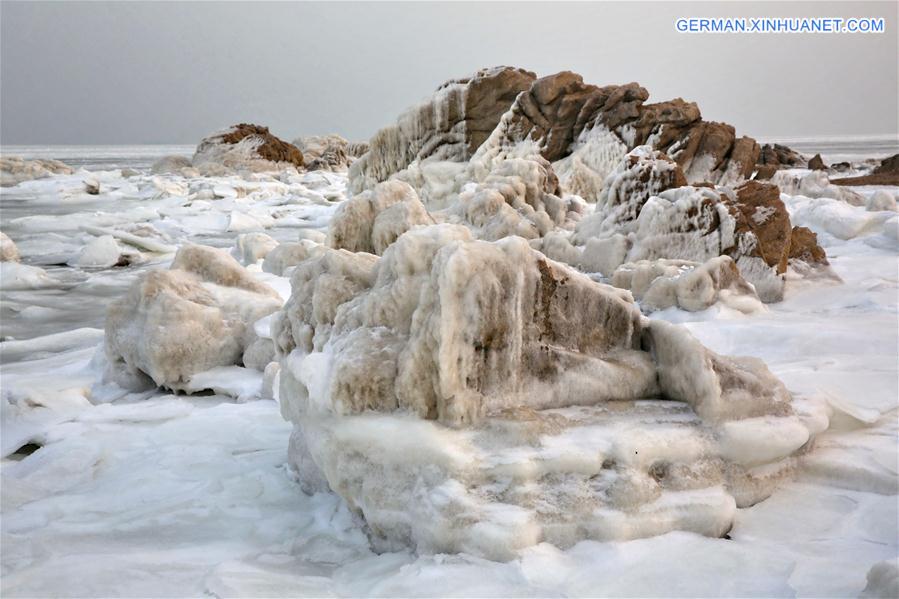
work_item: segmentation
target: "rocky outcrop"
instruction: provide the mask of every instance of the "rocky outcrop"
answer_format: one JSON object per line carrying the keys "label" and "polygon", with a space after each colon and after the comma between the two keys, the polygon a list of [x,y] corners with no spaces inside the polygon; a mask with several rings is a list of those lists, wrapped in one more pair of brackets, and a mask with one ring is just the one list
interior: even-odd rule
{"label": "rocky outcrop", "polygon": [[369,150],[350,171],[350,191],[361,191],[400,172],[415,163],[429,160],[462,162],[513,154],[521,156],[514,148],[529,143],[542,158],[555,164],[577,154],[560,167],[573,182],[570,188],[594,201],[599,190],[585,180],[602,181],[624,154],[635,147],[646,144],[671,156],[682,168],[689,182],[732,183],[750,177],[762,151],[752,138],[737,138],[731,125],[703,121],[696,105],[681,99],[644,105],[650,94],[636,83],[600,87],[584,83],[580,75],[567,71],[536,79],[532,73],[506,67],[481,71],[474,77],[449,83],[434,94],[430,101],[403,114],[396,125],[380,131],[372,140]]}
{"label": "rocky outcrop", "polygon": [[861,176],[832,179],[831,183],[835,185],[882,185],[899,186],[899,154],[897,154],[882,160],[880,165],[874,168],[870,174]]}
{"label": "rocky outcrop", "polygon": [[123,297],[110,305],[106,322],[105,351],[109,364],[108,377],[130,388],[146,382],[176,390],[196,390],[191,384],[191,376],[215,367],[240,364],[244,352],[256,338],[252,323],[278,309],[282,303],[276,291],[255,279],[224,250],[203,246],[190,245],[180,248],[169,270],[152,270],[140,277]]}
{"label": "rocky outcrop", "polygon": [[26,160],[16,156],[1,156],[0,161],[0,186],[4,187],[13,186],[23,182],[62,174],[66,175],[75,173],[73,168],[57,160],[45,159]]}
{"label": "rocky outcrop", "polygon": [[436,90],[431,99],[404,112],[395,125],[380,130],[369,142],[369,149],[352,167],[350,173],[350,190],[354,193],[369,188],[409,166],[412,162],[433,159],[461,162],[469,159],[492,131],[520,92],[528,88],[535,78],[532,72],[510,67],[497,67],[481,70],[469,77],[447,81]]}
{"label": "rocky outcrop", "polygon": [[[701,345],[683,328],[642,317],[629,292],[598,283],[536,251],[518,236],[491,242],[475,240],[467,227],[445,224],[411,229],[386,248],[382,257],[328,248],[298,265],[292,273],[292,297],[273,319],[272,334],[281,363],[279,396],[283,415],[295,425],[287,455],[308,492],[331,488],[364,518],[376,547],[413,546],[424,552],[468,552],[496,559],[509,559],[517,550],[543,541],[567,547],[583,539],[618,540],[682,530],[721,537],[732,525],[736,507],[761,501],[790,470],[793,458],[826,423],[824,413],[806,405],[799,409],[782,384],[758,360],[718,356]],[[724,259],[706,274],[724,277],[735,274]]]}
{"label": "rocky outcrop", "polygon": [[759,167],[766,166],[773,167],[777,170],[783,168],[788,168],[803,167],[807,164],[805,158],[799,153],[784,145],[778,144],[766,144],[761,147],[758,162]]}
{"label": "rocky outcrop", "polygon": [[208,168],[217,166],[227,169],[243,169],[252,171],[263,170],[276,170],[285,166],[303,168],[305,163],[302,152],[293,145],[282,140],[270,133],[267,127],[242,123],[203,139],[198,146],[192,160],[193,166],[200,168],[205,166]]}
{"label": "rocky outcrop", "polygon": [[757,288],[758,295],[765,301],[778,301],[782,295],[785,274],[789,258],[792,226],[778,186],[753,180],[746,181],[735,187],[685,185],[680,167],[660,152],[642,146],[629,153],[606,182],[595,212],[578,223],[569,241],[575,250],[565,249],[562,242],[544,240],[542,249],[554,257],[589,271],[598,270],[608,277],[622,263],[643,260],[675,259],[702,262],[720,256],[729,256],[737,263],[743,276]]}

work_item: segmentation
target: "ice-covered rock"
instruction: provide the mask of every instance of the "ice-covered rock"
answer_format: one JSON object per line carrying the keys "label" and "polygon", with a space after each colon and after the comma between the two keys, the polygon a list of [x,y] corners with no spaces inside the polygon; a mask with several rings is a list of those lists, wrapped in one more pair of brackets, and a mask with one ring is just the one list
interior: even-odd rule
{"label": "ice-covered rock", "polygon": [[682,169],[672,160],[659,151],[654,151],[648,146],[641,146],[631,151],[619,161],[614,170],[604,181],[597,199],[597,206],[594,214],[580,221],[577,226],[575,240],[584,243],[591,237],[630,232],[647,200],[663,191],[687,185]]}
{"label": "ice-covered rock", "polygon": [[308,241],[301,241],[299,242],[291,242],[279,244],[266,254],[262,264],[262,270],[279,276],[283,276],[288,268],[295,266],[310,257],[315,249],[321,245]]}
{"label": "ice-covered rock", "polygon": [[140,277],[123,297],[110,305],[106,323],[105,349],[109,364],[108,377],[126,386],[150,378],[155,384],[177,390],[196,391],[190,384],[192,375],[218,367],[239,365],[246,350],[257,337],[252,324],[281,307],[281,298],[275,290],[253,278],[227,251],[204,246],[188,245],[178,250],[170,270],[152,270]]}
{"label": "ice-covered rock", "polygon": [[729,256],[718,256],[702,264],[683,260],[657,260],[623,264],[612,274],[611,283],[617,287],[629,290],[640,303],[641,308],[648,312],[674,307],[690,311],[701,311],[719,302],[726,306],[747,314],[765,310],[754,288],[743,279],[734,261]]}
{"label": "ice-covered rock", "polygon": [[[464,162],[505,155],[526,141],[536,146],[538,154],[558,170],[563,191],[578,194],[592,202],[598,197],[603,180],[630,149],[646,144],[669,155],[683,170],[688,181],[734,184],[750,177],[762,151],[753,138],[737,138],[731,125],[702,121],[698,106],[680,99],[654,104],[644,104],[650,94],[636,83],[600,87],[584,83],[580,75],[566,71],[537,79],[527,71],[505,67],[481,70],[475,76],[442,86],[427,102],[402,114],[395,126],[384,129],[372,139],[367,153],[350,169],[350,191],[357,193],[406,170],[428,170],[421,163],[439,161]],[[420,187],[413,185],[424,196]]]}
{"label": "ice-covered rock", "polygon": [[629,292],[598,283],[534,250],[520,237],[508,237],[492,243],[474,239],[468,227],[443,224],[410,229],[378,256],[328,248],[295,267],[292,277],[293,296],[273,318],[272,333],[280,360],[279,395],[283,415],[295,425],[288,456],[308,492],[330,487],[364,518],[375,544],[388,548],[410,544],[426,552],[467,552],[505,560],[522,548],[545,541],[567,547],[583,539],[625,539],[682,530],[720,537],[731,528],[736,508],[763,500],[792,468],[794,457],[827,422],[796,411],[786,389],[759,360],[721,357],[705,348],[683,328],[642,317]]}
{"label": "ice-covered rock", "polygon": [[192,168],[192,163],[190,157],[179,155],[169,155],[158,159],[151,167],[151,172],[155,174],[181,174],[186,169]]}
{"label": "ice-covered rock", "polygon": [[876,191],[867,198],[865,203],[867,211],[897,211],[897,203],[895,195],[884,189],[876,190]]}
{"label": "ice-covered rock", "polygon": [[770,177],[770,182],[778,186],[782,193],[790,195],[800,195],[811,198],[830,198],[842,201],[854,206],[860,206],[865,204],[864,197],[854,191],[831,183],[826,172],[818,171],[782,170]]}
{"label": "ice-covered rock", "polygon": [[0,261],[5,262],[18,262],[20,259],[19,251],[15,243],[4,233],[0,230]]}
{"label": "ice-covered rock", "polygon": [[831,182],[836,185],[876,185],[899,186],[899,153],[883,159],[869,174],[858,176],[835,179]]}
{"label": "ice-covered rock", "polygon": [[124,253],[122,248],[112,235],[103,235],[94,238],[86,244],[75,258],[70,261],[70,265],[82,267],[104,268],[119,265],[127,265],[130,261],[128,256]]}
{"label": "ice-covered rock", "polygon": [[263,259],[274,249],[278,246],[278,242],[270,236],[264,233],[253,232],[255,233],[246,233],[238,235],[235,244],[231,250],[231,255],[244,266],[256,263],[258,260]]}
{"label": "ice-covered rock", "polygon": [[303,154],[305,166],[309,170],[345,171],[353,161],[354,157],[348,153],[349,142],[339,135],[331,134],[330,135],[312,136],[303,137],[293,140],[293,145],[297,147]]}
{"label": "ice-covered rock", "polygon": [[[575,247],[573,262],[557,252],[558,258],[589,272],[601,272],[606,276],[623,263],[644,260],[674,259],[701,262],[723,255],[733,258],[747,282],[753,285],[763,301],[777,301],[782,297],[785,274],[790,256],[792,229],[789,215],[776,186],[752,180],[744,182],[734,188],[708,185],[699,187],[686,185],[679,166],[659,152],[641,146],[627,154],[617,169],[607,177],[594,213],[578,222],[569,242]],[[814,257],[814,263],[826,264],[824,253],[814,238],[799,234],[796,253]]]}
{"label": "ice-covered rock", "polygon": [[353,252],[366,252],[380,254],[404,232],[417,225],[429,224],[434,222],[419,199],[414,189],[407,183],[392,179],[376,185],[373,189],[363,192],[344,202],[338,209],[329,226],[328,242],[331,247],[347,249]]}
{"label": "ice-covered rock", "polygon": [[404,112],[398,119],[396,124],[379,130],[369,142],[369,149],[351,166],[349,188],[352,193],[357,193],[387,179],[416,161],[435,160],[467,161],[493,130],[520,92],[528,88],[535,77],[534,73],[511,67],[496,67],[481,70],[469,77],[451,80],[440,86],[429,100]]}
{"label": "ice-covered rock", "polygon": [[200,142],[192,159],[192,165],[207,175],[227,174],[233,171],[249,171],[253,172],[281,170],[287,167],[304,168],[303,154],[294,146],[278,138],[270,133],[267,127],[241,123],[221,132],[208,136]]}
{"label": "ice-covered rock", "polygon": [[1,156],[0,161],[0,186],[4,187],[16,185],[21,182],[44,178],[61,174],[74,174],[74,169],[58,160],[46,159],[27,160],[16,156]]}

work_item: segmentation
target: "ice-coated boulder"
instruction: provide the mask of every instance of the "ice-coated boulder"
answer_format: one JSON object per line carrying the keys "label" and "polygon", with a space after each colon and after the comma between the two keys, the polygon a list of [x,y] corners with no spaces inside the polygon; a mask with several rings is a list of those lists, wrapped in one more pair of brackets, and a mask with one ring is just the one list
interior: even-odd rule
{"label": "ice-coated boulder", "polygon": [[190,157],[179,155],[170,155],[159,158],[151,167],[151,172],[155,174],[181,174],[186,169],[192,168],[192,163]]}
{"label": "ice-coated boulder", "polygon": [[679,166],[664,155],[647,147],[639,147],[627,154],[615,171],[607,177],[594,214],[579,221],[569,241],[574,248],[569,259],[557,247],[554,256],[587,272],[601,272],[606,276],[623,263],[644,260],[670,259],[703,262],[721,255],[730,256],[736,263],[744,279],[754,285],[760,298],[767,302],[780,300],[783,294],[784,276],[792,254],[813,257],[812,263],[826,264],[826,257],[814,238],[800,232],[796,239],[796,250],[791,254],[793,227],[777,186],[753,180],[741,182],[736,188],[715,185],[695,186],[686,185]]}
{"label": "ice-coated boulder", "polygon": [[311,171],[319,170],[336,171],[345,171],[356,157],[348,153],[349,143],[345,138],[335,134],[312,136],[303,137],[293,140],[293,144],[302,152],[306,168]]}
{"label": "ice-coated boulder", "polygon": [[830,181],[826,172],[820,171],[806,171],[786,170],[775,173],[770,179],[770,183],[777,185],[783,193],[791,195],[800,195],[811,198],[830,198],[842,201],[855,206],[861,206],[865,204],[863,196],[852,190],[834,184]]}
{"label": "ice-coated boulder", "polygon": [[314,243],[307,240],[303,240],[299,242],[291,242],[279,244],[266,254],[262,264],[262,271],[282,276],[288,268],[295,266],[310,257],[315,250],[320,244]]}
{"label": "ice-coated boulder", "polygon": [[0,262],[18,262],[20,259],[19,251],[15,243],[4,233],[0,230]]}
{"label": "ice-coated boulder", "polygon": [[643,317],[629,292],[604,285],[533,250],[525,239],[509,237],[493,242],[474,239],[469,227],[442,224],[410,229],[378,256],[328,247],[298,265],[292,273],[292,297],[274,317],[271,331],[280,361],[279,390],[282,414],[295,425],[287,453],[305,491],[334,490],[364,519],[375,545],[387,549],[410,545],[424,552],[465,552],[506,560],[526,546],[547,542],[567,547],[583,539],[618,540],[683,530],[719,537],[731,528],[737,507],[764,500],[827,423],[825,409],[810,401],[794,399],[758,359],[721,357],[705,348],[683,328]]}
{"label": "ice-coated boulder", "polygon": [[273,238],[267,234],[256,232],[239,234],[231,251],[231,255],[244,266],[254,264],[259,260],[264,258],[274,249],[278,246],[278,242]]}
{"label": "ice-coated boulder", "polygon": [[379,184],[372,189],[361,193],[346,201],[339,207],[329,226],[328,242],[331,247],[348,249],[353,252],[366,252],[380,254],[400,235],[414,226],[433,223],[432,219],[412,187],[403,181],[391,180]]}
{"label": "ice-coated boulder", "polygon": [[157,385],[176,390],[194,390],[190,385],[192,375],[217,367],[239,364],[245,351],[257,337],[253,330],[253,323],[278,309],[282,302],[276,290],[256,280],[225,250],[196,245],[186,245],[177,252],[170,270],[151,270],[139,278],[123,297],[109,305],[106,324],[105,349],[109,364],[108,376],[121,383],[149,378]]}
{"label": "ice-coated boulder", "polygon": [[21,182],[44,178],[60,174],[68,175],[74,173],[74,169],[60,161],[49,159],[26,160],[16,156],[1,156],[0,161],[0,186],[4,187],[16,185]]}
{"label": "ice-coated boulder", "polygon": [[198,168],[205,174],[226,174],[233,170],[260,171],[280,170],[286,167],[304,168],[304,160],[302,152],[293,145],[282,140],[270,133],[267,127],[242,123],[223,131],[208,136],[200,142],[192,159],[193,166]]}
{"label": "ice-coated boulder", "polygon": [[626,233],[631,229],[647,200],[663,191],[687,185],[686,179],[680,166],[661,152],[652,150],[649,146],[641,146],[629,152],[603,182],[595,213],[579,222],[575,234],[575,239],[584,244],[591,237],[607,234]]}
{"label": "ice-coated boulder", "polygon": [[701,311],[719,302],[726,306],[744,313],[751,313],[765,310],[754,288],[743,279],[734,261],[728,256],[718,256],[702,264],[683,260],[668,260],[664,259],[623,264],[612,274],[611,283],[616,287],[629,290],[640,303],[641,308],[648,312],[676,307],[689,311]]}

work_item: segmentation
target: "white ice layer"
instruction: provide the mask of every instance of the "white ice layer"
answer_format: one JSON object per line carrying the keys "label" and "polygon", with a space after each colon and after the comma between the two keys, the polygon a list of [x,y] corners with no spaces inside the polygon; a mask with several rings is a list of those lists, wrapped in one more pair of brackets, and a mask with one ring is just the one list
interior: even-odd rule
{"label": "white ice layer", "polygon": [[[827,425],[826,412],[810,408],[809,415],[797,415],[784,388],[758,360],[717,357],[676,326],[644,320],[629,294],[598,283],[537,253],[522,239],[513,237],[490,243],[474,240],[466,227],[439,225],[412,229],[387,248],[382,257],[331,249],[298,265],[292,274],[293,295],[273,321],[273,337],[282,358],[279,395],[283,414],[296,425],[289,455],[307,491],[334,489],[363,517],[375,542],[382,547],[414,546],[425,552],[468,552],[506,560],[525,547],[545,541],[566,547],[586,538],[609,540],[648,536],[678,529],[719,537],[732,527],[736,506],[750,505],[766,497],[793,466],[792,456]],[[725,258],[717,271],[710,266],[701,272],[709,279],[734,270]],[[785,443],[771,443],[773,431],[791,431]]]}
{"label": "white ice layer", "polygon": [[[711,426],[683,402],[653,399],[531,410],[519,409],[484,418],[478,427],[454,428],[403,413],[373,412],[334,417],[334,431],[364,455],[348,456],[350,472],[366,461],[366,451],[411,465],[428,480],[461,463],[459,484],[412,496],[397,512],[381,514],[398,530],[408,510],[437,518],[446,505],[483,523],[477,535],[434,526],[433,541],[511,557],[502,563],[468,553],[434,554],[369,541],[364,524],[335,492],[305,496],[300,490],[324,482],[317,467],[285,470],[291,428],[272,401],[235,402],[236,397],[278,396],[278,364],[267,364],[264,373],[234,364],[193,374],[219,395],[176,397],[154,387],[136,394],[101,382],[103,320],[83,324],[93,304],[100,313],[149,267],[166,267],[178,245],[191,241],[233,248],[238,234],[226,232],[231,211],[250,214],[280,245],[247,275],[289,294],[285,273],[325,247],[305,243],[325,230],[336,206],[345,198],[345,178],[331,173],[281,173],[205,178],[190,172],[161,175],[118,169],[91,174],[100,184],[99,196],[85,194],[83,174],[57,175],[3,189],[3,230],[16,242],[25,270],[2,262],[0,368],[2,423],[2,582],[2,596],[447,596],[895,596],[897,576],[897,368],[896,311],[899,219],[874,203],[872,189],[855,188],[864,205],[842,208],[835,198],[812,198],[789,191],[783,197],[795,224],[814,229],[842,283],[792,279],[783,301],[747,316],[725,309],[721,301],[697,313],[674,307],[652,312],[652,319],[682,322],[703,345],[723,354],[752,355],[763,360],[791,392],[795,418],[755,416]],[[569,547],[571,526],[539,523],[546,542],[507,552],[504,539],[527,545],[534,537],[526,506],[493,502],[500,493],[579,507],[577,475],[540,479],[554,468],[556,472],[600,471],[593,483],[646,499],[631,521],[658,530],[677,522],[713,526],[733,514],[727,539],[676,531],[636,540],[581,541]],[[814,436],[814,450],[791,459],[785,471],[746,464],[755,477],[784,478],[770,498],[748,507],[730,508],[728,486],[683,492],[671,490],[679,469],[649,468],[633,460],[640,456],[706,460],[702,453],[714,445],[731,459],[753,462],[793,448],[825,423],[821,402],[832,412],[830,429]],[[122,248],[139,250],[152,264],[86,270],[65,266],[91,238],[106,234],[114,236]],[[628,238],[615,236],[575,246],[604,266],[585,270],[608,275],[627,259]],[[331,376],[323,367],[353,357],[349,342],[339,358],[319,349],[287,361],[311,383],[323,386]],[[325,277],[318,309],[328,330],[329,307],[340,300],[340,277]],[[473,463],[510,485],[468,488]],[[296,433],[289,458],[293,464],[316,464]],[[372,483],[359,495],[367,506],[387,505]],[[267,320],[251,323],[254,343],[266,338]],[[301,238],[308,251],[271,255]],[[595,464],[599,456],[625,456],[614,468]],[[28,286],[6,285],[27,272],[39,274]],[[406,298],[406,285],[393,287],[396,298]],[[636,476],[607,480],[619,470]],[[406,473],[387,473],[401,482]]]}

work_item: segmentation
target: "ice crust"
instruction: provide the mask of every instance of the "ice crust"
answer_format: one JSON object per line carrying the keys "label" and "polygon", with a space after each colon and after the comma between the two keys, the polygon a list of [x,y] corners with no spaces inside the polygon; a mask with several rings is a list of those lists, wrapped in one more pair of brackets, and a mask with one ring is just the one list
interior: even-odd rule
{"label": "ice crust", "polygon": [[[564,220],[526,243],[485,233],[453,205],[484,181],[463,181],[440,193],[436,177],[429,192],[415,191],[436,223],[412,226],[378,256],[322,246],[324,230],[347,195],[344,175],[292,171],[205,177],[116,170],[90,173],[101,186],[98,197],[84,193],[84,173],[64,173],[3,189],[3,193],[27,194],[30,212],[4,214],[3,231],[15,240],[21,262],[2,261],[2,492],[3,596],[281,595],[605,595],[895,596],[897,541],[896,396],[897,217],[875,189],[855,188],[861,202],[787,189],[782,196],[793,225],[810,227],[842,282],[799,273],[790,265],[783,301],[743,311],[752,294],[723,297],[712,274],[727,268],[728,258],[655,259],[632,273],[629,292],[595,284],[630,260],[631,235],[588,236],[586,243],[572,243],[579,211],[593,210],[570,195]],[[386,382],[408,348],[427,346],[446,328],[448,348],[467,348],[473,329],[467,327],[490,304],[471,269],[520,275],[507,289],[522,299],[545,262],[589,295],[627,306],[642,332],[631,363],[657,373],[655,396],[572,405],[529,372],[488,383],[512,391],[461,403],[485,406],[470,422],[422,418],[417,411],[381,407]],[[177,398],[146,378],[133,391],[104,379],[103,320],[84,320],[93,303],[100,314],[150,269],[165,268],[188,240],[219,246],[228,263],[239,234],[264,232],[280,243],[236,279],[272,288],[261,296],[223,285],[242,306],[278,305],[292,295],[292,318],[243,316],[246,347],[232,359],[174,384],[188,394]],[[658,285],[712,267],[690,301],[662,307],[633,278]],[[83,246],[110,234],[123,251],[142,258],[121,266],[59,266],[80,256]],[[177,269],[207,292],[216,269]],[[441,362],[424,355],[416,372],[426,371],[441,387]],[[254,230],[229,231],[231,212],[252,216]],[[332,393],[334,380],[360,381],[359,395]],[[513,301],[484,320],[514,323]],[[714,377],[735,381],[729,392],[715,393]],[[436,256],[454,267],[433,280]]]}
{"label": "ice crust", "polygon": [[282,300],[275,290],[251,277],[227,252],[209,247],[190,245],[180,248],[169,270],[152,270],[139,278],[124,297],[110,306],[106,324],[106,356],[109,361],[106,378],[139,391],[148,376],[155,384],[174,390],[197,391],[207,388],[192,380],[193,376],[214,368],[238,364],[255,339],[253,323],[278,309]]}
{"label": "ice crust", "polygon": [[[519,237],[491,242],[475,240],[467,227],[445,224],[414,228],[399,237],[381,256],[330,249],[297,265],[292,274],[293,296],[273,319],[272,332],[281,362],[279,395],[283,415],[295,424],[289,456],[308,492],[333,488],[364,518],[374,542],[382,547],[414,546],[425,552],[467,552],[507,560],[522,548],[544,541],[567,547],[583,539],[627,539],[681,529],[719,537],[731,527],[736,508],[762,500],[793,467],[793,455],[828,424],[825,412],[797,416],[785,387],[758,360],[725,358],[706,350],[684,330],[664,322],[646,321],[628,293],[593,281],[573,269],[548,260]],[[771,444],[772,430],[790,431],[785,443]],[[671,430],[645,423],[677,419]],[[710,264],[702,275],[712,278]]]}

